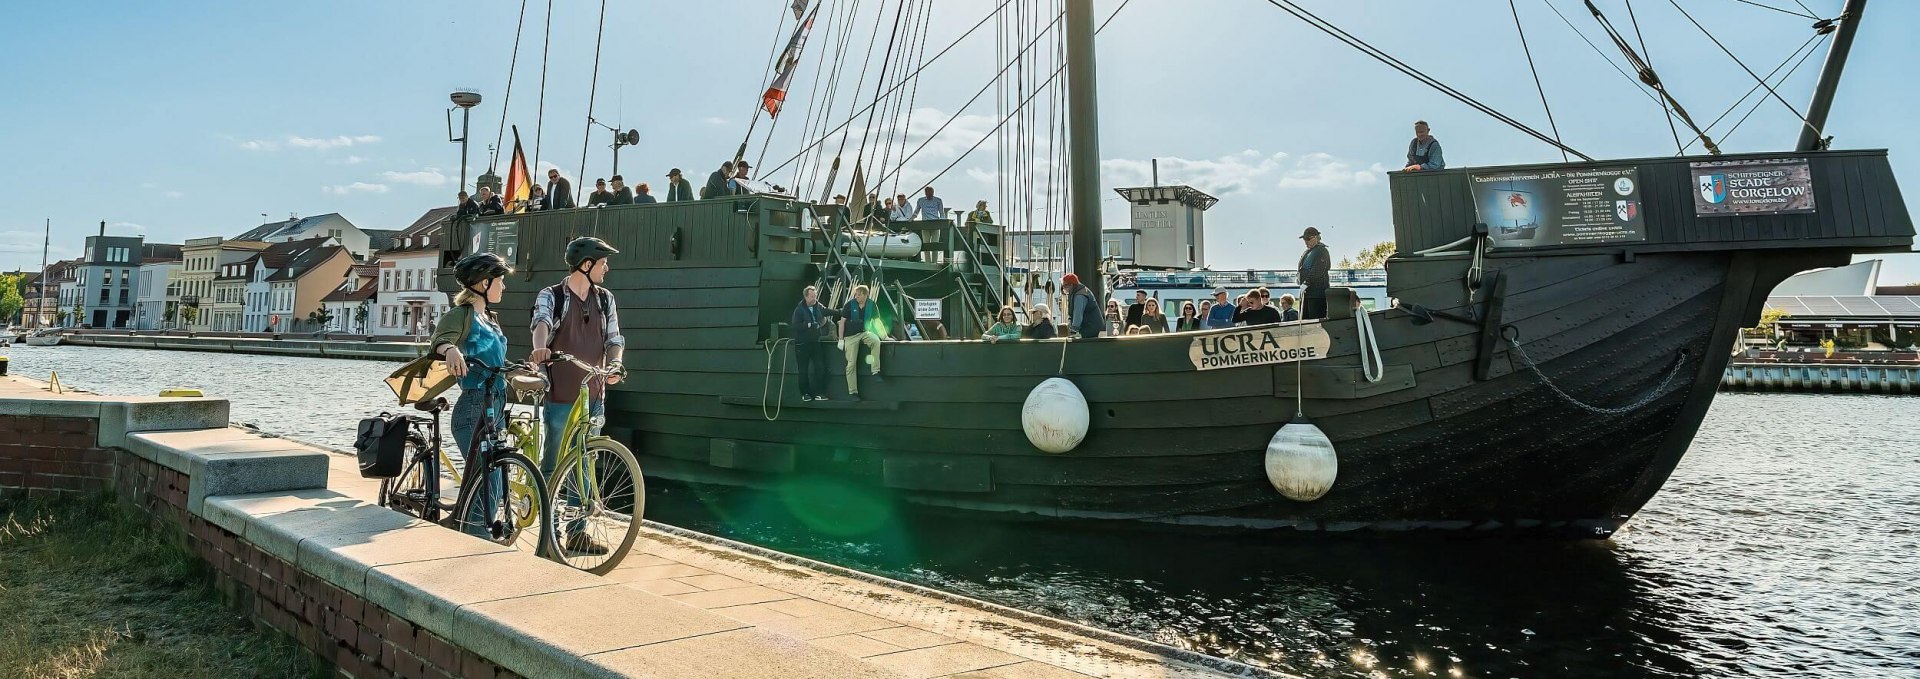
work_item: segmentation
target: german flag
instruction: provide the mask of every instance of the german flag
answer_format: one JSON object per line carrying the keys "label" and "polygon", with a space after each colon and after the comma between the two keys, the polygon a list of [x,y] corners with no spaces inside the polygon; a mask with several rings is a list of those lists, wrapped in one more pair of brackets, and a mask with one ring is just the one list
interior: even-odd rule
{"label": "german flag", "polygon": [[505,180],[503,196],[509,214],[526,210],[532,184],[526,160],[517,131],[517,126],[514,126],[515,141],[508,174]]}

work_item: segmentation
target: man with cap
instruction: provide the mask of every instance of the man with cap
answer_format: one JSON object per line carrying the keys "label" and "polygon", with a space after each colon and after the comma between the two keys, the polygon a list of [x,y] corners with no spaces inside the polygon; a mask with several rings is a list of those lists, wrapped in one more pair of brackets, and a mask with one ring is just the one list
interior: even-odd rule
{"label": "man with cap", "polygon": [[689,182],[683,177],[682,172],[679,168],[673,168],[667,175],[669,186],[665,202],[680,202],[693,200],[694,196]]}
{"label": "man with cap", "polygon": [[[530,362],[541,363],[556,353],[565,353],[584,363],[617,371],[602,384],[597,379],[590,384],[586,395],[578,391],[585,372],[569,361],[547,365],[551,382],[543,407],[543,453],[540,460],[543,473],[554,475],[559,446],[572,405],[579,398],[588,398],[588,414],[597,420],[603,416],[606,385],[619,383],[624,373],[622,362],[625,343],[613,294],[602,286],[609,269],[608,257],[619,252],[599,238],[581,237],[569,242],[564,258],[571,271],[562,282],[539,290],[532,309]],[[584,521],[574,521],[565,526],[564,550],[578,554],[605,554],[609,549],[584,531]],[[588,435],[599,435],[597,426]]]}
{"label": "man with cap", "polygon": [[1070,331],[1076,333],[1082,338],[1094,338],[1099,336],[1106,327],[1107,322],[1103,311],[1089,288],[1081,283],[1076,274],[1068,273],[1062,277],[1062,293],[1066,298],[1065,313]]}
{"label": "man with cap", "polygon": [[576,207],[575,200],[570,182],[562,176],[558,169],[550,169],[547,174],[549,180],[546,190],[546,202],[542,207],[546,210],[569,209]]}
{"label": "man with cap", "polygon": [[1402,169],[1409,172],[1439,170],[1446,168],[1441,146],[1435,137],[1431,136],[1428,122],[1421,120],[1414,123],[1415,136],[1410,142],[1407,153],[1407,163]]}
{"label": "man with cap", "polygon": [[1301,320],[1322,319],[1326,317],[1327,294],[1329,287],[1330,255],[1327,247],[1322,243],[1321,234],[1315,227],[1307,227],[1301,236],[1306,247],[1298,266],[1298,277],[1303,290]]}
{"label": "man with cap", "polygon": [[609,204],[613,201],[614,194],[608,190],[605,178],[596,179],[595,186],[595,190],[590,194],[589,199],[588,207],[591,208]]}
{"label": "man with cap", "polygon": [[731,177],[736,173],[733,161],[729,160],[723,162],[718,170],[710,175],[700,194],[700,199],[712,199],[730,195],[729,185]]}
{"label": "man with cap", "polygon": [[1235,305],[1231,303],[1229,290],[1223,286],[1218,286],[1213,291],[1213,300],[1212,304],[1203,320],[1205,329],[1220,329],[1233,327],[1234,323]]}
{"label": "man with cap", "polygon": [[612,198],[609,202],[614,205],[626,205],[634,203],[634,196],[631,188],[625,185],[623,177],[618,174],[611,176]]}
{"label": "man with cap", "polygon": [[749,192],[745,182],[750,179],[749,171],[751,167],[745,160],[735,161],[735,175],[729,180],[728,185],[734,194],[745,194]]}

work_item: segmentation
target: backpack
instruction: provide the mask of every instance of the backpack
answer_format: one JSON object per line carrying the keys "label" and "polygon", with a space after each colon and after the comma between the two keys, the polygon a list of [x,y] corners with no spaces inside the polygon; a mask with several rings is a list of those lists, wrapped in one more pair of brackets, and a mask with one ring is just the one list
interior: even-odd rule
{"label": "backpack", "polygon": [[392,478],[399,475],[404,461],[405,444],[410,427],[409,418],[384,412],[377,416],[360,420],[354,445],[362,478]]}
{"label": "backpack", "polygon": [[[553,298],[553,328],[548,341],[550,346],[557,341],[564,323],[566,305],[572,296],[564,281],[544,289]],[[591,293],[597,296],[599,312],[604,316],[612,306],[613,302],[610,291],[600,285],[591,285]]]}

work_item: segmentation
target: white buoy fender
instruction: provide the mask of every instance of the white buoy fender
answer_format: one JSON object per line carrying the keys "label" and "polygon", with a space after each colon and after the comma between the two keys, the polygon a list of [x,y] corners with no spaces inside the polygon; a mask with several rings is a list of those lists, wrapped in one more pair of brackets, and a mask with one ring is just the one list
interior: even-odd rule
{"label": "white buoy fender", "polygon": [[1297,420],[1282,427],[1271,439],[1265,455],[1265,472],[1272,486],[1287,498],[1298,501],[1313,501],[1325,495],[1335,482],[1338,469],[1336,453],[1330,440],[1320,429],[1308,422]]}
{"label": "white buoy fender", "polygon": [[1046,380],[1033,389],[1025,401],[1021,413],[1022,425],[1027,438],[1036,448],[1049,453],[1063,453],[1073,450],[1083,441],[1089,428],[1090,416],[1086,399],[1072,382],[1062,377],[1054,377]]}

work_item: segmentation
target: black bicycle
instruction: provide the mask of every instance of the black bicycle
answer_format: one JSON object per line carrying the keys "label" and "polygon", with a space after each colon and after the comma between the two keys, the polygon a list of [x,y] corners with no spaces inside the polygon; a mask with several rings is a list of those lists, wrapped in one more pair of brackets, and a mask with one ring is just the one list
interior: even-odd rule
{"label": "black bicycle", "polygon": [[380,504],[454,529],[537,554],[558,553],[551,509],[547,502],[547,484],[537,465],[517,450],[494,415],[496,403],[504,400],[496,386],[510,373],[531,371],[525,363],[510,363],[497,369],[467,358],[468,369],[481,371],[488,385],[483,394],[483,411],[466,449],[474,458],[465,461],[456,499],[448,504],[442,484],[450,480],[441,467],[441,461],[449,458],[443,453],[440,417],[450,407],[445,397],[417,403],[413,406],[431,417],[408,415],[405,460],[399,475],[382,481],[379,497]]}

